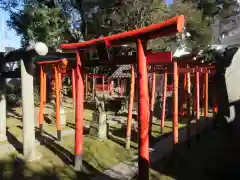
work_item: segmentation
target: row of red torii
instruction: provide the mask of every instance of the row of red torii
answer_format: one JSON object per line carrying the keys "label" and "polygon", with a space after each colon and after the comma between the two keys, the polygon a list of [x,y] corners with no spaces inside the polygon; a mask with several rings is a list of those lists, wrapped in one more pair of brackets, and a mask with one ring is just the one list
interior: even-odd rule
{"label": "row of red torii", "polygon": [[[76,170],[81,170],[83,150],[83,118],[84,98],[84,65],[86,64],[84,58],[84,51],[87,51],[98,48],[98,46],[104,46],[108,48],[132,43],[136,43],[137,52],[136,59],[125,60],[125,64],[131,64],[131,83],[130,87],[126,141],[126,147],[130,146],[132,114],[134,95],[135,80],[137,80],[138,87],[137,91],[138,97],[138,119],[139,123],[138,132],[139,136],[138,140],[139,150],[138,169],[139,167],[138,175],[139,179],[145,180],[149,179],[149,132],[151,132],[151,126],[149,126],[152,120],[152,116],[155,100],[156,73],[160,73],[164,74],[163,106],[162,105],[161,130],[164,126],[167,87],[167,75],[172,73],[173,79],[173,145],[179,143],[178,130],[178,118],[179,114],[178,99],[178,77],[181,72],[185,75],[185,82],[184,84],[185,94],[191,94],[190,85],[191,79],[195,78],[195,103],[196,117],[197,123],[200,118],[200,82],[200,73],[204,74],[204,116],[208,118],[208,79],[210,74],[214,73],[214,67],[198,63],[198,61],[193,61],[193,57],[189,56],[182,61],[176,58],[174,59],[171,52],[154,52],[146,51],[147,41],[154,38],[172,35],[183,32],[184,24],[184,16],[178,16],[158,24],[154,24],[147,27],[135,30],[84,42],[60,45],[63,51],[70,52],[75,52],[76,56],[75,60],[76,64],[71,70],[73,93],[73,102],[75,109],[75,163],[74,165]],[[56,114],[57,132],[61,140],[60,113],[60,99],[59,95],[60,87],[59,77],[61,76],[61,65],[67,65],[67,59],[54,60],[56,61],[37,62],[41,67],[45,64],[54,64],[56,88]],[[44,82],[45,77],[43,70],[41,70],[41,99],[39,119],[39,126],[42,127],[43,123],[43,111],[45,87]],[[148,76],[148,65],[151,65],[152,78],[150,99],[149,99]],[[112,59],[111,63],[115,65],[122,64],[121,60]],[[94,77],[90,73],[85,79],[86,83],[88,77]],[[134,68],[136,62],[137,68]],[[104,80],[103,87],[104,89]]]}

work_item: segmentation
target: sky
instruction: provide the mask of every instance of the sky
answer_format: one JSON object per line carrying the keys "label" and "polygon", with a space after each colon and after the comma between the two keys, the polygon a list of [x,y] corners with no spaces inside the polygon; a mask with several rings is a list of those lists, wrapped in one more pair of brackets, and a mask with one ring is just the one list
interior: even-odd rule
{"label": "sky", "polygon": [[167,5],[170,4],[174,3],[173,2],[173,0],[165,0]]}
{"label": "sky", "polygon": [[[20,42],[21,38],[16,34],[14,30],[11,30],[11,29],[7,27],[6,22],[9,18],[10,17],[8,12],[6,12],[2,10],[0,10],[0,34],[1,44],[5,44],[5,46],[8,46],[18,48],[20,47]],[[4,30],[4,34],[5,34],[3,38],[3,32]],[[4,37],[4,41],[3,39]]]}

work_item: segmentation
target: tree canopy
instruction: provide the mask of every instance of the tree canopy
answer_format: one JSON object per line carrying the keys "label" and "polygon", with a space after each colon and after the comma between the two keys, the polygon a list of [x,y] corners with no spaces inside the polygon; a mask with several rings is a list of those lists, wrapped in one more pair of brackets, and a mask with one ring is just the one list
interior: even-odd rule
{"label": "tree canopy", "polygon": [[[10,19],[8,22],[8,26],[16,31],[22,38],[23,45],[32,41],[40,41],[44,42],[50,47],[57,48],[59,43],[80,41],[113,34],[134,29],[163,21],[168,18],[181,14],[185,15],[186,19],[186,30],[192,35],[186,39],[186,44],[189,49],[197,49],[202,48],[210,43],[212,39],[211,20],[212,15],[217,13],[221,14],[221,6],[228,7],[230,2],[222,0],[219,6],[219,1],[215,0],[180,0],[170,6],[166,6],[163,0],[97,0],[93,2],[85,0],[27,0],[23,1],[15,0],[10,1],[6,0],[0,0],[0,3],[4,9],[10,12]],[[175,36],[170,38],[163,38],[150,42],[150,47],[154,49],[171,49],[178,45],[178,40]]]}
{"label": "tree canopy", "polygon": [[[192,49],[201,48],[209,44],[212,39],[212,30],[208,19],[203,18],[203,14],[202,10],[199,10],[196,5],[190,2],[184,3],[186,2],[178,1],[169,7],[167,7],[162,1],[156,0],[125,0],[124,3],[120,3],[114,6],[108,7],[103,8],[99,10],[92,16],[91,21],[87,27],[92,30],[88,34],[101,34],[105,36],[142,27],[147,26],[154,23],[158,23],[164,20],[177,15],[185,14],[186,22],[186,30],[192,35],[186,39],[186,44],[188,48]],[[179,45],[179,42],[177,42],[177,37],[173,37],[169,38],[160,38],[150,42],[150,49],[172,49]]]}
{"label": "tree canopy", "polygon": [[223,16],[231,12],[238,10],[239,6],[238,0],[183,0],[186,2],[190,2],[195,3],[197,8],[203,11],[204,18],[205,17],[211,18],[215,15]]}

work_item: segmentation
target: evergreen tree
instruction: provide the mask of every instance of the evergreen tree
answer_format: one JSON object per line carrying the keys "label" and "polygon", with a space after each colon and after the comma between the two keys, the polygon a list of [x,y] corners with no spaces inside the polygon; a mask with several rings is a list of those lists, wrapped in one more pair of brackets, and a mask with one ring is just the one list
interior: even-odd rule
{"label": "evergreen tree", "polygon": [[[179,0],[168,8],[162,1],[156,0],[125,0],[124,3],[118,4],[118,5],[101,9],[95,14],[94,22],[100,21],[100,26],[93,28],[97,31],[105,32],[104,35],[108,35],[143,27],[154,23],[158,23],[166,19],[170,18],[174,16],[184,14],[186,21],[186,30],[192,35],[186,39],[186,44],[189,50],[201,49],[210,44],[212,39],[212,30],[210,20],[206,18],[203,18],[204,15],[202,10],[198,9],[196,4],[189,2],[186,3]],[[174,36],[169,38],[160,38],[150,42],[149,47],[153,49],[167,50],[166,49],[172,50],[179,46],[179,42],[177,40],[178,36]]]}
{"label": "evergreen tree", "polygon": [[[57,48],[60,43],[67,42],[75,42],[81,40],[86,40],[98,37],[102,35],[106,36],[113,34],[138,28],[150,25],[150,24],[160,22],[170,17],[182,14],[186,16],[186,29],[191,35],[187,40],[187,46],[191,49],[202,48],[210,43],[212,34],[209,19],[204,17],[206,14],[204,9],[199,7],[199,1],[193,2],[190,0],[186,3],[179,0],[174,5],[167,7],[164,3],[164,1],[154,0],[99,0],[94,3],[89,2],[86,0],[27,0],[23,2],[15,0],[11,1],[5,0],[0,0],[0,3],[4,9],[10,12],[11,17],[8,23],[9,27],[15,29],[18,34],[22,36],[23,44],[33,41],[42,41],[52,48]],[[173,47],[178,45],[176,37],[172,37],[170,38],[161,38],[150,42],[150,49],[174,49]],[[18,10],[16,7],[22,7]]]}
{"label": "evergreen tree", "polygon": [[217,15],[222,16],[226,15],[230,12],[235,11],[239,9],[239,5],[238,0],[183,0],[186,2],[190,2],[196,4],[196,6],[198,9],[203,11],[204,18],[205,17],[212,18],[212,17]]}

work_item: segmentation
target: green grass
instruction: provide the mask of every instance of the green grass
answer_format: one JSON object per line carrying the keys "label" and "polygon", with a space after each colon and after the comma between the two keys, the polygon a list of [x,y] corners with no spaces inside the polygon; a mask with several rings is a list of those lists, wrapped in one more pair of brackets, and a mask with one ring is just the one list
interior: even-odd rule
{"label": "green grass", "polygon": [[[160,130],[160,124],[159,120],[157,121],[154,123],[153,122],[152,129],[152,136],[156,138],[163,135]],[[172,120],[170,119],[166,119],[165,122],[164,133],[168,133],[172,132]],[[180,121],[178,125],[179,128],[182,128],[186,126],[186,124],[184,122]]]}
{"label": "green grass", "polygon": [[[116,143],[110,140],[108,140],[100,141],[87,136],[84,137],[84,142],[83,159],[89,164],[99,171],[102,171],[107,169],[121,162],[126,160],[130,160],[133,155],[133,151],[127,150],[123,147]],[[72,136],[68,136],[63,138],[63,139],[59,144],[66,148],[69,151],[74,153],[74,137]]]}
{"label": "green grass", "polygon": [[94,167],[99,170],[102,171],[111,167],[121,162],[126,160],[130,160],[133,154],[132,152],[115,143],[110,140],[102,141],[97,141],[92,139],[88,137],[87,136],[84,140],[84,160],[88,162]]}
{"label": "green grass", "polygon": [[[111,139],[116,142],[122,145],[123,146],[125,146],[126,139],[125,138],[125,130],[123,130],[119,124],[115,124],[117,125],[112,125],[110,128],[110,135],[111,133],[110,139]],[[152,136],[155,140],[156,139],[163,135],[160,130],[160,121],[158,120],[152,124]],[[133,131],[132,130],[131,146],[133,149],[137,149],[138,148],[137,139],[137,133]],[[172,121],[168,119],[165,121],[164,134],[172,132]],[[186,126],[185,123],[179,123],[179,128],[183,128]],[[118,134],[114,133],[114,131],[118,131]]]}
{"label": "green grass", "polygon": [[[84,145],[83,160],[89,164],[92,168],[88,174],[76,174],[74,170],[71,165],[67,165],[63,159],[59,156],[57,152],[49,149],[44,146],[38,146],[38,152],[40,152],[42,156],[40,161],[38,161],[31,163],[22,163],[18,165],[19,169],[15,172],[16,170],[12,166],[15,158],[11,159],[10,156],[7,160],[1,159],[0,164],[0,174],[1,172],[1,161],[4,161],[4,168],[10,167],[7,170],[3,169],[4,173],[4,179],[10,178],[15,173],[20,173],[22,178],[22,179],[33,176],[34,178],[39,177],[49,179],[59,179],[57,178],[66,179],[75,179],[79,178],[87,179],[90,177],[94,176],[95,173],[103,171],[121,162],[126,160],[130,160],[133,155],[133,152],[127,150],[118,144],[110,140],[100,141],[93,139],[89,137],[84,137]],[[63,138],[61,142],[54,142],[59,145],[74,155],[74,136],[68,136]],[[59,150],[67,156],[66,152]]]}
{"label": "green grass", "polygon": [[[131,159],[133,155],[133,151],[127,150],[118,144],[110,140],[100,141],[90,138],[92,137],[84,136],[84,151],[83,158],[85,162],[86,162],[96,170],[93,172],[103,171],[123,161]],[[22,176],[27,177],[33,176],[35,179],[35,176],[44,177],[45,179],[45,174],[49,174],[50,179],[56,179],[57,177],[50,176],[53,174],[57,175],[60,179],[72,179],[77,178],[78,174],[75,173],[71,165],[67,165],[55,152],[49,149],[44,146],[38,146],[38,150],[42,155],[41,161],[34,163],[26,163],[28,164],[21,163],[21,172]],[[9,113],[7,123],[8,131],[15,137],[18,142],[23,142],[22,135],[21,110],[21,108],[16,108],[12,110],[16,113]],[[74,135],[63,137],[62,142],[54,142],[59,145],[74,155]],[[67,122],[74,124],[75,119],[74,114],[71,108],[67,108],[66,112]],[[89,125],[91,121],[92,117],[92,110],[85,109],[84,112],[85,125]],[[49,133],[56,133],[56,126],[45,123],[44,126],[44,130]],[[13,163],[13,159],[10,158],[6,160],[2,159],[6,165],[9,164],[9,166]],[[14,169],[9,168],[9,171],[6,171],[6,175],[4,177],[12,176]],[[81,173],[80,177],[84,177],[84,179],[88,179],[88,177],[93,175],[91,171],[90,175],[82,174]],[[71,129],[67,125],[64,129]],[[38,114],[38,110],[36,110],[35,114]],[[47,110],[48,114],[51,111]],[[5,142],[1,142],[2,144],[7,143]]]}
{"label": "green grass", "polygon": [[[41,179],[48,180],[53,180],[64,179],[68,180],[79,179],[78,176],[71,167],[67,166],[65,166],[61,163],[59,164],[60,161],[51,153],[53,152],[46,152],[46,148],[45,150],[40,150],[44,157],[40,161],[27,163],[13,155],[8,157],[2,158],[0,161],[0,179],[10,180],[13,179],[24,180],[22,179],[37,180]],[[47,160],[46,155],[47,154],[51,154],[52,161]],[[79,177],[82,177],[83,179],[87,179],[87,175],[83,175]]]}
{"label": "green grass", "polygon": [[[44,179],[58,179],[56,178],[65,179],[88,179],[95,173],[100,171],[101,172],[116,165],[122,161],[131,160],[133,156],[137,154],[137,143],[136,138],[132,137],[133,141],[131,143],[131,150],[127,150],[124,148],[125,142],[125,133],[120,124],[110,126],[110,131],[112,132],[111,139],[100,141],[85,135],[84,139],[83,160],[89,164],[94,170],[90,172],[90,175],[84,174],[76,174],[73,169],[71,165],[67,165],[55,152],[43,146],[38,146],[38,150],[43,155],[42,160],[36,163],[30,163],[24,164],[23,168],[23,172],[24,176],[31,177],[29,176],[38,177],[44,177]],[[9,127],[8,131],[12,133],[16,137],[18,141],[22,142],[22,131],[21,126],[22,124],[18,116],[13,116],[8,118],[7,126]],[[62,142],[54,142],[58,145],[67,150],[70,154],[74,154],[74,135],[63,137]],[[165,180],[169,179],[168,173],[166,176],[163,172],[159,173],[158,169],[151,169],[151,176],[152,180],[161,178]],[[84,125],[88,127],[91,122],[92,116],[93,111],[85,108],[84,113]],[[162,135],[160,132],[160,123],[158,119],[153,125],[152,130],[152,135],[154,139]],[[67,123],[68,122],[74,125],[75,120],[73,111],[70,105],[66,110]],[[49,133],[55,133],[57,128],[53,125],[49,125],[45,123],[44,126],[44,130]],[[172,124],[171,120],[166,120],[165,123],[164,133],[168,133],[172,131]],[[9,168],[9,171],[6,171],[6,176],[10,177],[13,173],[14,168]],[[185,127],[184,122],[180,119],[179,128]],[[14,160],[7,160],[5,164],[7,165],[9,161],[10,167]],[[16,112],[21,113],[21,109],[17,109]],[[114,131],[118,131],[118,134],[114,133]],[[68,126],[64,129],[70,129]],[[160,164],[162,165],[162,161]],[[1,165],[0,168],[1,171]]]}

